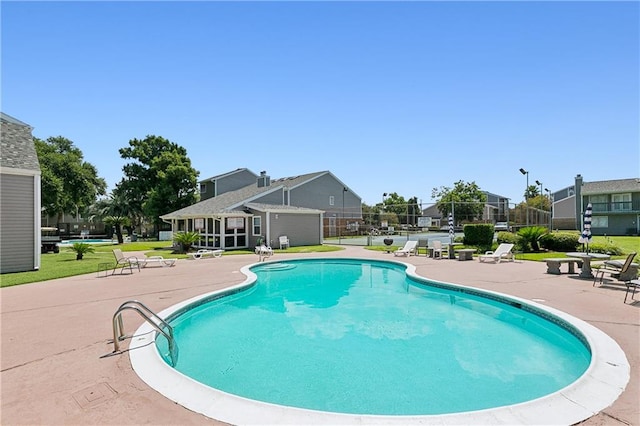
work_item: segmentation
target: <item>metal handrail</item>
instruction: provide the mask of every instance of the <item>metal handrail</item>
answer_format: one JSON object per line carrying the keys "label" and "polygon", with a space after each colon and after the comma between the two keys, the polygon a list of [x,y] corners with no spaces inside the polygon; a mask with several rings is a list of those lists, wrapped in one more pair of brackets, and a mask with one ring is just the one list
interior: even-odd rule
{"label": "metal handrail", "polygon": [[176,360],[176,346],[172,327],[154,312],[141,302],[136,300],[131,300],[122,303],[113,316],[112,322],[113,324],[113,333],[114,353],[120,352],[119,342],[127,338],[124,333],[124,329],[122,317],[122,312],[126,310],[132,310],[139,313],[142,317],[167,339],[169,347],[169,352],[171,359],[172,366],[175,366]]}

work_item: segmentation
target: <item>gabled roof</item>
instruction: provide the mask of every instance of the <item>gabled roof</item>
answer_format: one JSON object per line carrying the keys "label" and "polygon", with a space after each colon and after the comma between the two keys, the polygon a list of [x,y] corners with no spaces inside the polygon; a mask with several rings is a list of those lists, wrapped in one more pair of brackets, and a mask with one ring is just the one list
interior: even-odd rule
{"label": "gabled roof", "polygon": [[0,112],[0,120],[17,125],[29,128],[30,130],[34,129],[31,126],[7,114]]}
{"label": "gabled roof", "polygon": [[282,205],[278,205],[258,203],[246,203],[245,206],[254,210],[262,212],[279,213],[302,213],[317,214],[324,212],[321,210],[301,207]]}
{"label": "gabled roof", "polygon": [[[323,211],[313,209],[277,204],[271,204],[253,203],[253,201],[271,192],[294,189],[315,179],[328,174],[341,183],[330,171],[322,171],[272,180],[269,186],[258,187],[257,182],[234,191],[230,191],[167,214],[159,216],[164,220],[200,217],[204,215],[232,215],[245,214],[243,211],[246,206],[259,211],[280,212],[313,213],[319,213]],[[212,177],[201,182],[203,182],[230,175],[247,169],[242,168]]]}
{"label": "gabled roof", "polygon": [[282,190],[282,186],[276,186],[258,187],[257,184],[252,184],[235,191],[226,192],[218,196],[207,199],[167,214],[159,216],[163,219],[176,219],[194,217],[213,214],[218,215],[225,215],[225,214],[242,212],[243,205],[259,197],[274,191]]}
{"label": "gabled roof", "polygon": [[257,177],[255,173],[250,170],[246,168],[239,168],[232,171],[221,174],[204,179],[199,181],[200,182],[207,182],[211,181],[225,177],[244,171],[247,171]]}
{"label": "gabled roof", "polygon": [[0,113],[0,119],[2,123],[2,134],[0,140],[0,166],[12,169],[19,169],[40,172],[40,167],[32,136],[32,127],[4,113]]}
{"label": "gabled roof", "polygon": [[629,179],[623,179],[592,182],[584,182],[582,188],[582,195],[608,194],[615,193],[640,192],[640,178],[633,178]]}

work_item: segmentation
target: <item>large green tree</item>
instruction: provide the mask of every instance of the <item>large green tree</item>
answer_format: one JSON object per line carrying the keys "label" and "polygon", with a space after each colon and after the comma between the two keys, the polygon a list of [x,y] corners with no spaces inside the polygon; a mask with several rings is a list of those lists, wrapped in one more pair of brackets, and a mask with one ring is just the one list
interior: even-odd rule
{"label": "large green tree", "polygon": [[197,179],[199,172],[192,167],[186,149],[159,136],[149,135],[144,140],[135,139],[129,140],[129,146],[119,150],[121,157],[128,160],[135,160],[122,167],[125,176],[118,186],[119,190],[128,196],[131,210],[143,212],[149,221],[153,223],[156,231],[161,222],[159,216],[193,204],[198,200],[197,185]]}
{"label": "large green tree", "polygon": [[481,217],[487,198],[486,194],[482,192],[475,182],[468,183],[461,180],[455,183],[453,188],[447,187],[433,188],[432,193],[432,198],[437,199],[437,206],[443,217],[448,216],[453,207],[454,219],[457,225],[463,220],[471,221]]}
{"label": "large green tree", "polygon": [[61,136],[49,138],[45,141],[34,138],[35,146],[41,169],[42,207],[47,215],[56,216],[59,223],[62,219],[62,214],[66,213],[75,214],[83,211],[94,203],[99,195],[106,195],[106,181],[99,177],[95,166],[84,160],[82,151],[74,146],[73,142]]}

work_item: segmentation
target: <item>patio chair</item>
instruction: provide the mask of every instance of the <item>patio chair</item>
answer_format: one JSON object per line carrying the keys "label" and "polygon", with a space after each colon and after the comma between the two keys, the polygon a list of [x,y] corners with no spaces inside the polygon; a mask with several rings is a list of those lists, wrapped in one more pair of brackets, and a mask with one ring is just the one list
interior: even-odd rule
{"label": "patio chair", "polygon": [[428,243],[428,239],[426,238],[419,238],[418,241],[415,254],[418,255],[420,254],[420,249],[424,249],[425,251],[425,255],[429,256],[428,255],[429,251]]}
{"label": "patio chair", "polygon": [[395,256],[410,256],[411,254],[415,254],[416,247],[417,245],[417,241],[407,241],[403,247],[398,249],[394,253]]}
{"label": "patio chair", "polygon": [[129,269],[130,273],[133,273],[133,266],[137,267],[138,271],[140,271],[140,260],[135,256],[125,257],[121,249],[114,249],[113,252],[116,260],[116,264],[113,270],[111,276],[115,273],[116,269],[120,267],[121,269],[120,273],[122,274],[124,272],[125,268]]}
{"label": "patio chair", "polygon": [[593,286],[595,286],[597,280],[600,279],[600,286],[603,282],[604,275],[607,274],[621,282],[627,282],[637,278],[638,269],[638,265],[632,262],[638,252],[631,252],[627,257],[621,268],[617,268],[617,264],[609,262],[610,263],[605,262],[604,266],[597,270],[594,276]]}
{"label": "patio chair", "polygon": [[287,236],[281,236],[280,235],[279,240],[280,249],[287,248],[289,248],[289,240]]}
{"label": "patio chair", "polygon": [[442,259],[442,253],[446,250],[442,244],[442,241],[438,240],[434,240],[433,242],[433,246],[431,248],[432,252],[431,256],[435,259]]}
{"label": "patio chair", "polygon": [[501,243],[495,251],[487,251],[483,254],[478,256],[480,262],[484,262],[486,260],[491,260],[496,263],[500,263],[504,259],[509,259],[510,261],[514,261],[514,255],[512,251],[514,244],[506,243]]}

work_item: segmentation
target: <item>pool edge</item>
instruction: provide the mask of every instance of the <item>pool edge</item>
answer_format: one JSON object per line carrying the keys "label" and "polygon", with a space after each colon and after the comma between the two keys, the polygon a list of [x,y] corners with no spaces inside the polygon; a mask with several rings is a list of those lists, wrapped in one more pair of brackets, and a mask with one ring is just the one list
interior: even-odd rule
{"label": "pool edge", "polygon": [[[584,335],[592,350],[592,361],[586,372],[574,383],[552,394],[528,402],[491,409],[452,414],[408,416],[352,415],[288,407],[251,400],[222,392],[197,382],[172,369],[162,360],[153,343],[155,334],[150,325],[144,324],[134,334],[139,337],[132,340],[129,353],[133,369],[143,381],[166,397],[192,410],[211,418],[235,424],[434,424],[575,424],[596,414],[612,404],[624,390],[630,378],[630,367],[626,356],[618,344],[610,337],[597,328],[577,318],[555,309],[526,299],[488,290],[430,279],[417,274],[415,266],[397,260],[374,260],[380,262],[405,265],[407,275],[415,278],[473,290],[485,294],[491,294],[509,300],[515,300],[549,313],[572,325]],[[202,298],[237,291],[252,285],[256,275],[249,269],[261,263],[253,263],[240,268],[247,278],[243,283],[217,291],[207,293],[184,301],[163,310],[159,315],[163,318]],[[371,259],[353,257],[340,259],[367,261]]]}

